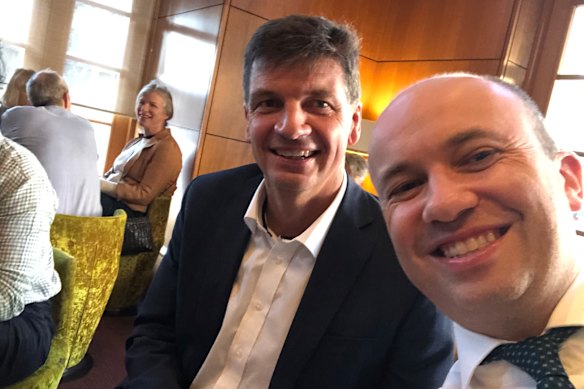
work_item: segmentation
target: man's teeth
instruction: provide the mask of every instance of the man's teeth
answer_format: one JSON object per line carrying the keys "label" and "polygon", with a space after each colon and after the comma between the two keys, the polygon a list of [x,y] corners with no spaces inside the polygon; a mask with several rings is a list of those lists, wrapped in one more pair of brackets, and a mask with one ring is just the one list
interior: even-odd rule
{"label": "man's teeth", "polygon": [[445,257],[452,258],[462,256],[474,251],[478,250],[484,247],[498,238],[499,234],[495,231],[491,231],[477,236],[475,236],[462,241],[458,241],[441,247],[442,252]]}
{"label": "man's teeth", "polygon": [[278,150],[277,153],[279,155],[288,158],[307,158],[314,154],[314,152],[310,150]]}

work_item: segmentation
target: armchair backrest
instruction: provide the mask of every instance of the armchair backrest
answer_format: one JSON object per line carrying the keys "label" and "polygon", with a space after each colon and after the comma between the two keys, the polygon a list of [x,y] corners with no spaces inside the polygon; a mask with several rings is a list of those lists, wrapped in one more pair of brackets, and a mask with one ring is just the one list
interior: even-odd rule
{"label": "armchair backrest", "polygon": [[69,359],[72,344],[71,337],[73,330],[73,321],[72,306],[75,283],[75,276],[76,264],[75,259],[59,249],[53,249],[55,268],[59,274],[62,286],[61,291],[56,296],[51,299],[53,316],[56,326],[55,336],[52,341],[49,353],[46,362],[30,376],[19,382],[8,387],[7,389],[28,389],[32,388],[45,389],[56,389],[60,381]]}
{"label": "armchair backrest", "polygon": [[117,275],[126,217],[126,213],[122,210],[117,210],[112,217],[87,217],[57,214],[51,227],[51,242],[54,247],[70,253],[76,259],[76,277],[72,308],[73,322],[71,354],[67,366],[72,367],[76,365],[83,359],[104,311]]}
{"label": "armchair backrest", "polygon": [[150,252],[145,252],[129,255],[124,255],[120,257],[120,266],[118,276],[111,296],[107,306],[108,313],[122,312],[126,309],[135,306],[143,297],[149,285],[152,278],[155,264],[159,254],[160,249],[164,243],[165,232],[169,214],[171,197],[163,195],[158,197],[148,206],[147,215],[151,224],[154,245],[154,249]]}

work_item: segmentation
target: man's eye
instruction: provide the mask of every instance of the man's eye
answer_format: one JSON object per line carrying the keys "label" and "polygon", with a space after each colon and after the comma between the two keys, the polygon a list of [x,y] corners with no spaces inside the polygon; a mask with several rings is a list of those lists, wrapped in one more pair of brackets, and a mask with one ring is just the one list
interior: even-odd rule
{"label": "man's eye", "polygon": [[408,181],[400,184],[391,189],[387,197],[389,200],[394,199],[399,199],[407,196],[413,193],[422,183],[420,180],[411,180],[413,181]]}
{"label": "man's eye", "polygon": [[479,162],[483,160],[488,158],[493,155],[493,151],[491,150],[482,150],[472,155],[470,159],[472,161]]}
{"label": "man's eye", "polygon": [[315,110],[329,110],[333,107],[327,101],[321,100],[312,100],[307,104],[309,108],[311,108]]}
{"label": "man's eye", "polygon": [[481,149],[477,151],[470,153],[465,159],[464,157],[460,164],[463,167],[467,167],[471,169],[481,170],[488,167],[496,161],[499,154],[499,150],[490,148],[488,149]]}
{"label": "man's eye", "polygon": [[255,111],[264,112],[271,111],[282,106],[281,105],[278,100],[272,99],[268,99],[259,102],[256,104],[254,109]]}

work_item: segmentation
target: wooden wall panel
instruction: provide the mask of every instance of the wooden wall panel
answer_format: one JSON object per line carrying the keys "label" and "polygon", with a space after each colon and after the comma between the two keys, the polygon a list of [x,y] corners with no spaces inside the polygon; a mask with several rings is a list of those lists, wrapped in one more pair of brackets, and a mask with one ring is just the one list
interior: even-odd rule
{"label": "wooden wall panel", "polygon": [[271,19],[295,13],[317,15],[322,15],[337,21],[348,21],[354,25],[363,38],[363,55],[377,61],[451,59],[493,59],[502,57],[513,8],[514,0],[442,0],[438,1],[418,0],[365,0],[357,2],[350,0],[324,1],[302,0],[233,0],[232,5],[266,19]]}
{"label": "wooden wall panel", "polygon": [[265,20],[236,9],[231,9],[229,15],[223,46],[222,53],[219,63],[215,87],[207,129],[207,133],[238,140],[245,141],[246,120],[244,116],[242,82],[243,55],[245,47],[252,34]]}
{"label": "wooden wall panel", "polygon": [[[243,114],[242,63],[244,48],[254,31],[266,20],[297,13],[325,16],[334,20],[352,23],[362,36],[362,55],[360,63],[362,87],[363,117],[374,121],[398,91],[418,80],[436,73],[452,71],[465,71],[497,75],[505,70],[507,76],[516,80],[523,77],[523,72],[512,64],[504,66],[506,58],[512,56],[522,63],[531,49],[534,20],[542,0],[444,0],[438,1],[416,0],[338,0],[333,2],[322,0],[232,0],[225,3],[229,13],[224,22],[225,31],[206,124],[202,132],[202,140],[195,175],[240,165],[253,161],[249,144],[245,142],[245,119]],[[522,37],[512,48],[508,41],[512,31]],[[516,14],[521,1],[525,3],[522,15]],[[519,19],[522,25],[514,28]]]}
{"label": "wooden wall panel", "polygon": [[446,0],[438,1],[416,0],[395,0],[390,2],[391,6],[388,12],[379,17],[383,19],[382,28],[378,30],[375,40],[376,47],[374,59],[378,61],[403,60],[438,60],[499,59],[504,52],[506,38],[514,2],[513,0]]}
{"label": "wooden wall panel", "polygon": [[106,157],[104,165],[104,173],[112,166],[115,159],[128,141],[136,136],[136,119],[130,117],[119,115],[114,115],[111,128]]}
{"label": "wooden wall panel", "polygon": [[521,86],[523,85],[525,80],[526,74],[526,70],[525,68],[514,63],[515,62],[508,61],[502,73],[503,78],[507,81],[515,84]]}
{"label": "wooden wall panel", "polygon": [[356,2],[352,0],[318,1],[308,0],[231,0],[233,6],[268,20],[277,18],[292,14],[321,15],[338,22],[349,22],[358,30],[363,39],[363,45],[362,52],[365,57],[374,58],[375,38],[381,27],[378,16],[387,13],[391,1],[385,0],[368,0]]}
{"label": "wooden wall panel", "polygon": [[362,114],[363,118],[368,119],[375,120],[376,116],[372,109],[373,103],[373,92],[376,87],[375,80],[376,72],[378,65],[375,61],[362,57],[360,59],[360,67],[361,89],[362,91],[361,100],[363,104],[363,109]]}
{"label": "wooden wall panel", "polygon": [[520,0],[518,8],[518,15],[515,27],[512,35],[510,39],[510,50],[508,60],[525,69],[528,67],[538,28],[541,22],[542,13],[544,6],[544,0]]}
{"label": "wooden wall panel", "polygon": [[379,63],[375,79],[375,88],[371,98],[373,102],[371,108],[375,120],[399,91],[418,80],[438,73],[458,71],[464,71],[485,74],[497,75],[499,65],[499,61],[495,60],[479,60],[477,61],[447,61],[425,62],[421,61],[411,62],[401,62]]}
{"label": "wooden wall panel", "polygon": [[221,5],[225,2],[222,0],[159,0],[159,6],[158,17],[164,17],[172,15],[176,15],[182,13],[196,10],[212,6]]}
{"label": "wooden wall panel", "polygon": [[582,0],[549,0],[544,3],[543,16],[538,31],[534,46],[533,60],[528,69],[523,86],[539,106],[543,113],[546,113],[562,53],[564,44],[568,31],[574,8],[578,4],[584,3]]}
{"label": "wooden wall panel", "polygon": [[254,162],[251,146],[249,143],[223,138],[208,134],[205,138],[205,143],[204,147],[201,151],[202,155],[199,167],[198,175],[204,174],[239,166]]}

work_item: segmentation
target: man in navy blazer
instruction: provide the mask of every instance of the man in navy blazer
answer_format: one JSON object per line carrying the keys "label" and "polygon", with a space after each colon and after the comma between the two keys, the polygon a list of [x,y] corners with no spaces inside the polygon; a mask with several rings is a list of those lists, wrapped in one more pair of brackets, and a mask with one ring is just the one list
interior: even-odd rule
{"label": "man in navy blazer", "polygon": [[451,323],[407,280],[394,255],[377,200],[348,179],[344,170],[345,150],[359,139],[361,111],[358,65],[359,41],[353,29],[319,17],[291,16],[267,22],[257,30],[246,49],[244,63],[244,92],[247,132],[257,164],[198,177],[187,188],[167,253],[138,312],[133,332],[127,344],[126,364],[128,375],[120,388],[424,388],[439,387],[452,363]]}

